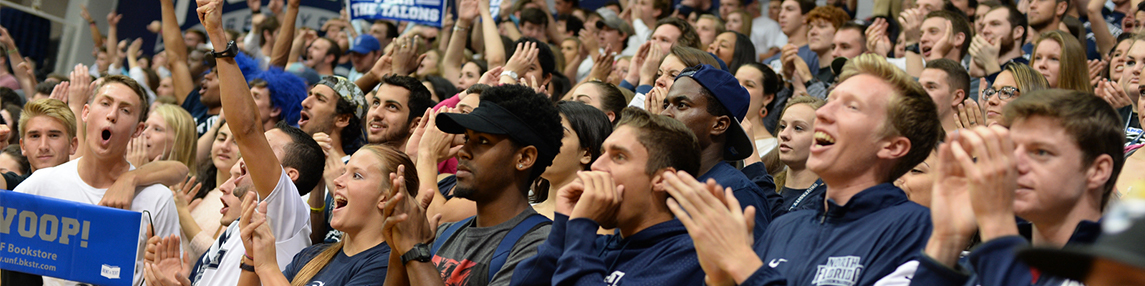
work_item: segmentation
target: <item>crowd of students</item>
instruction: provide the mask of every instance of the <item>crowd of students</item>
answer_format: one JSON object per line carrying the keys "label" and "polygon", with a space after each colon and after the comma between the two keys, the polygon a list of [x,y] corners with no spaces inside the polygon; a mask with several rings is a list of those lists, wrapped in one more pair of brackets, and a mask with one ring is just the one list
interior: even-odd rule
{"label": "crowd of students", "polygon": [[[246,32],[222,28],[222,0],[196,0],[201,29],[179,30],[172,1],[161,1],[162,20],[151,25],[164,39],[164,50],[144,57],[140,40],[117,39],[118,13],[108,14],[106,35],[85,11],[96,45],[97,63],[38,77],[6,30],[0,27],[0,106],[1,187],[23,193],[150,213],[136,244],[146,245],[132,275],[135,285],[1073,285],[1145,285],[1144,197],[1145,157],[1133,155],[1143,145],[1141,72],[1145,69],[1145,5],[1125,0],[945,0],[829,1],[823,6],[812,0],[626,0],[587,11],[575,0],[515,0],[493,16],[487,0],[456,0],[457,17],[446,17],[441,28],[382,20],[330,19],[319,31],[296,27],[300,0],[247,1],[253,18]],[[80,285],[57,278],[3,270],[2,285]],[[856,15],[860,5],[871,5],[872,15]]]}

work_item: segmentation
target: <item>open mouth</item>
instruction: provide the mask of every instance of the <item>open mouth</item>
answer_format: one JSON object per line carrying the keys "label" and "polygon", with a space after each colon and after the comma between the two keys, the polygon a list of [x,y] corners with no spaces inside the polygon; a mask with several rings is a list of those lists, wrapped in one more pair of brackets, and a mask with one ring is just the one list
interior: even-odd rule
{"label": "open mouth", "polygon": [[348,202],[348,201],[344,196],[340,195],[335,195],[333,199],[334,199],[334,205],[333,203],[334,210],[337,210],[342,208],[346,206]]}
{"label": "open mouth", "polygon": [[227,203],[225,199],[220,198],[220,200],[223,206],[220,210],[221,215],[222,214],[226,214],[229,209],[229,205]]}
{"label": "open mouth", "polygon": [[835,144],[835,138],[823,132],[819,131],[814,134],[814,141],[815,145],[820,146],[830,146]]}
{"label": "open mouth", "polygon": [[382,123],[383,122],[379,119],[373,119],[369,121],[368,127],[371,133],[374,133],[380,131],[385,128],[386,128],[386,125]]}
{"label": "open mouth", "polygon": [[108,141],[110,140],[112,136],[112,132],[108,129],[107,130],[106,128],[101,131],[101,139],[104,141]]}
{"label": "open mouth", "polygon": [[298,122],[299,126],[303,126],[305,123],[309,121],[309,116],[307,112],[303,111],[300,114],[300,118]]}
{"label": "open mouth", "polygon": [[931,54],[932,48],[933,47],[921,47],[920,51],[922,52],[923,56],[928,56]]}

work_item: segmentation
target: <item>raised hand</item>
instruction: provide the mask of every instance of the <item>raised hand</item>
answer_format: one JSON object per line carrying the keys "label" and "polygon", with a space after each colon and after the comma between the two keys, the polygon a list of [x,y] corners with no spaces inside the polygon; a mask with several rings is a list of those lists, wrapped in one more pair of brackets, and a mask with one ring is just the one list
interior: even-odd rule
{"label": "raised hand", "polygon": [[1101,75],[1102,71],[1105,70],[1108,65],[1108,60],[1095,59],[1087,61],[1088,70],[1088,74],[1090,79],[1091,86],[1096,87],[1103,78]]}
{"label": "raised hand", "polygon": [[494,86],[498,83],[500,75],[503,70],[503,66],[498,66],[488,70],[488,71],[483,74],[478,83],[487,85]]}
{"label": "raised hand", "polygon": [[587,78],[594,79],[606,80],[611,73],[613,69],[615,55],[615,52],[611,51],[611,46],[609,46],[604,53],[598,53],[598,55],[593,58],[593,65]]}
{"label": "raised hand", "polygon": [[[1132,100],[1125,91],[1120,84],[1114,83],[1106,79],[1100,79],[1095,86],[1095,94],[1110,104],[1113,108],[1118,109],[1132,104]],[[1123,77],[1121,81],[1125,83],[1127,77]]]}
{"label": "raised hand", "polygon": [[738,201],[734,196],[730,188],[725,189],[710,179],[705,183],[701,183],[685,172],[665,171],[663,175],[664,181],[661,187],[669,193],[668,206],[685,227],[693,240],[701,267],[707,275],[706,279],[707,285],[735,285],[732,277],[734,269],[741,268],[748,272],[753,272],[764,264],[752,250],[754,218],[755,208],[751,205],[742,211]]}
{"label": "raised hand", "polygon": [[59,100],[65,102],[63,103],[68,103],[68,94],[70,82],[66,81],[58,84],[53,88],[52,92],[49,96],[49,98]]}
{"label": "raised hand", "polygon": [[534,75],[529,75],[529,80],[521,80],[520,83],[532,89],[537,93],[549,95],[548,94],[547,84],[540,84]]}
{"label": "raised hand", "polygon": [[969,48],[969,53],[976,64],[982,66],[986,74],[993,74],[993,73],[1001,70],[1000,64],[998,60],[1001,44],[1001,39],[989,39],[982,35],[976,35],[973,39]]}
{"label": "raised hand", "polygon": [[162,239],[157,238],[157,243],[155,246],[155,257],[154,262],[146,262],[144,266],[144,276],[149,285],[157,285],[166,286],[183,285],[187,286],[191,285],[189,278],[189,269],[185,268],[183,258],[179,251],[180,241],[179,236],[175,235],[171,235]]}
{"label": "raised hand", "polygon": [[94,21],[89,12],[86,6],[87,5],[81,5],[81,9],[80,14],[81,12],[81,17],[85,19],[86,22],[90,23],[94,22]]}
{"label": "raised hand", "polygon": [[967,99],[963,103],[958,105],[957,110],[957,114],[953,115],[959,119],[955,121],[956,127],[960,129],[965,128],[971,128],[977,126],[982,126],[986,125],[986,121],[983,116],[982,111],[978,103],[971,99]]}
{"label": "raised hand", "polygon": [[194,198],[198,193],[202,186],[202,182],[197,182],[197,177],[193,176],[187,180],[171,187],[173,194],[175,203],[177,208],[184,208],[193,209],[199,200]]}
{"label": "raised hand", "polygon": [[109,28],[115,28],[117,27],[119,22],[122,18],[122,15],[117,13],[114,10],[107,15],[107,20],[109,24]]}
{"label": "raised hand", "polygon": [[[241,206],[242,212],[239,220],[240,226],[240,236],[247,255],[250,255],[256,262],[260,259],[255,251],[254,231],[260,224],[267,223],[265,218],[266,206],[266,202],[259,202],[257,196],[257,192],[249,191],[244,196]],[[271,260],[274,260],[274,256],[270,256]]]}
{"label": "raised hand", "polygon": [[900,13],[899,20],[900,25],[902,25],[904,36],[905,36],[904,43],[908,44],[914,44],[919,42],[921,35],[920,28],[925,16],[919,8],[914,8],[905,10]]}
{"label": "raised hand", "polygon": [[581,30],[578,36],[579,41],[580,40],[582,49],[580,52],[581,55],[586,55],[595,56],[599,54],[600,44],[596,31],[595,27],[587,27]]}
{"label": "raised hand", "polygon": [[596,171],[583,171],[576,174],[583,186],[583,190],[571,212],[570,219],[583,218],[587,218],[599,223],[614,219],[622,201],[624,189],[623,185],[617,186],[609,173]]}
{"label": "raised hand", "polygon": [[518,43],[514,53],[506,63],[503,70],[508,71],[516,72],[520,78],[515,80],[522,83],[525,79],[523,74],[526,68],[536,60],[538,55],[539,50],[536,46],[536,43],[530,42],[526,43]]}
{"label": "raised hand", "polygon": [[459,0],[458,9],[458,16],[459,20],[464,21],[470,23],[477,17],[480,11],[480,5],[478,0]]}
{"label": "raised hand", "polygon": [[644,59],[643,64],[639,69],[640,71],[640,80],[639,84],[644,85],[651,85],[655,82],[660,64],[667,55],[669,51],[665,51],[658,44],[650,43],[648,54],[647,58]]}
{"label": "raised hand", "polygon": [[664,101],[669,90],[665,87],[656,86],[651,89],[645,97],[645,101],[644,106],[645,110],[653,114],[659,114],[663,111],[664,107]]}
{"label": "raised hand", "polygon": [[886,34],[886,30],[889,25],[885,19],[881,18],[876,18],[864,33],[866,37],[866,46],[867,50],[881,56],[886,56],[891,50],[893,45]]}
{"label": "raised hand", "polygon": [[[639,47],[637,52],[631,59],[629,65],[629,71],[625,79],[625,80],[634,85],[640,84],[641,78],[642,80],[641,69],[649,55],[652,43],[649,41],[643,44]],[[652,75],[654,78],[655,74]]]}
{"label": "raised hand", "polygon": [[403,253],[413,248],[415,244],[428,242],[433,240],[435,229],[431,228],[433,223],[426,219],[424,206],[411,198],[406,189],[404,176],[405,166],[399,165],[396,172],[390,174],[391,187],[387,195],[383,208],[383,214],[386,218],[383,224],[383,235],[394,250]]}
{"label": "raised hand", "polygon": [[420,36],[416,35],[410,37],[403,37],[398,39],[394,48],[393,55],[392,72],[403,76],[412,74],[417,68],[419,64],[426,55],[422,54],[418,57],[418,47],[421,43]]}
{"label": "raised hand", "polygon": [[427,109],[423,116],[423,120],[418,128],[421,132],[421,136],[417,145],[417,149],[416,153],[435,160],[434,162],[440,162],[456,156],[462,145],[454,146],[453,141],[459,135],[445,133],[436,126],[436,117],[441,113],[447,111],[444,109],[437,111]]}
{"label": "raised hand", "polygon": [[945,265],[952,266],[958,261],[960,251],[965,248],[977,229],[977,222],[971,205],[966,172],[953,153],[953,146],[959,144],[954,142],[958,132],[951,132],[943,144],[939,148],[932,193],[931,216],[933,227],[929,242],[925,250],[927,254]]}
{"label": "raised hand", "polygon": [[978,223],[982,241],[988,241],[998,237],[1018,234],[1013,210],[1014,193],[1017,188],[1017,165],[1014,156],[1014,143],[1010,140],[1009,129],[999,126],[979,127],[962,132],[953,140],[952,153],[966,175],[971,205]]}
{"label": "raised hand", "polygon": [[0,27],[0,43],[2,43],[6,48],[10,49],[14,47],[15,47],[14,39],[11,37],[7,29],[3,27]]}
{"label": "raised hand", "polygon": [[215,31],[221,28],[221,13],[223,2],[223,0],[196,0],[198,7],[196,11],[200,21],[208,32]]}
{"label": "raised hand", "polygon": [[[146,147],[147,139],[142,136],[138,136],[131,139],[127,149],[127,160],[133,165],[138,167],[151,162],[151,158],[149,158],[149,152]],[[158,145],[153,147],[158,148]]]}

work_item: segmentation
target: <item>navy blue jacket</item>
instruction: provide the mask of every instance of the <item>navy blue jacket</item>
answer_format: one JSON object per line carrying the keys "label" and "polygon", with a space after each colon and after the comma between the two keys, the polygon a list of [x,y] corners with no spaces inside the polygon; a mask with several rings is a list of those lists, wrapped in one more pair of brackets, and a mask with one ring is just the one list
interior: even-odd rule
{"label": "navy blue jacket", "polygon": [[772,223],[764,236],[756,242],[755,250],[765,264],[740,285],[870,285],[894,271],[900,265],[915,258],[925,245],[931,230],[931,221],[928,209],[908,200],[904,192],[891,184],[885,183],[864,190],[853,196],[845,206],[838,206],[834,200],[828,200],[827,210],[799,210],[785,214]]}
{"label": "navy blue jacket", "polygon": [[729,164],[721,161],[707,172],[696,179],[700,182],[705,182],[710,178],[714,179],[720,186],[731,188],[735,197],[743,208],[754,205],[756,209],[754,222],[755,226],[753,232],[757,241],[763,234],[772,218],[772,209],[771,205],[773,201],[767,199],[768,193],[778,196],[773,186],[770,190],[764,190],[751,180],[742,172],[736,169]]}
{"label": "navy blue jacket", "polygon": [[[1023,236],[1008,236],[994,239],[977,246],[969,255],[960,259],[959,264],[959,270],[951,269],[941,264],[924,254],[920,255],[918,268],[911,280],[911,285],[1066,285],[1066,279],[1050,276],[1044,276],[1036,274],[1025,264],[1019,261],[1015,254],[1017,250],[1030,246],[1029,242]],[[1101,232],[1100,222],[1082,221],[1078,225],[1066,245],[1089,245],[1094,243]]]}
{"label": "navy blue jacket", "polygon": [[757,162],[744,167],[740,171],[763,191],[766,200],[770,209],[772,220],[787,212],[787,208],[781,206],[788,205],[782,195],[779,194],[772,175],[768,173],[765,165],[761,162]]}
{"label": "navy blue jacket", "polygon": [[593,221],[582,218],[571,220],[567,216],[557,212],[548,238],[538,249],[538,254],[519,263],[509,285],[703,285],[704,273],[699,264],[692,239],[680,221],[675,219],[654,225],[626,238],[622,238],[618,235],[595,235],[600,225]]}

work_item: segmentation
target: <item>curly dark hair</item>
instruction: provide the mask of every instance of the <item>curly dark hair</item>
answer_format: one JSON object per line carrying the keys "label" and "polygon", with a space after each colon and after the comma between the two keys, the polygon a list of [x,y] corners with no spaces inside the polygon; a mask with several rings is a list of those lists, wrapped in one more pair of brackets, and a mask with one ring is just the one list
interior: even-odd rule
{"label": "curly dark hair", "polygon": [[[553,150],[543,150],[538,147],[538,157],[532,169],[527,181],[532,182],[536,180],[552,162],[560,147],[563,136],[563,128],[557,107],[546,95],[537,93],[531,88],[521,85],[504,85],[486,89],[481,95],[481,103],[490,102],[498,105],[509,111],[532,127],[532,131],[536,132],[539,137],[551,146]],[[522,148],[528,146],[512,140],[514,145]]]}

